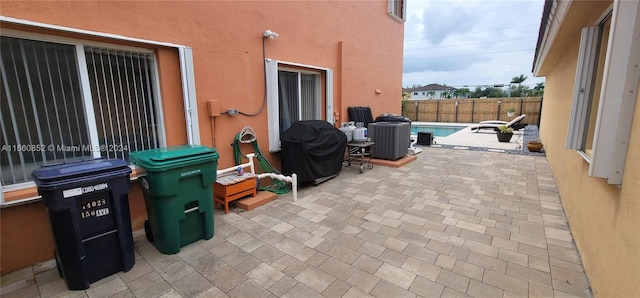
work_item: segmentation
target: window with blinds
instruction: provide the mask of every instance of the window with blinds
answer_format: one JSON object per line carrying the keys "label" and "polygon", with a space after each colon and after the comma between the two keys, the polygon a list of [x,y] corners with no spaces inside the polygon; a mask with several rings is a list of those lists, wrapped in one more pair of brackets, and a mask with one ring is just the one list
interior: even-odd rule
{"label": "window with blinds", "polygon": [[268,113],[269,152],[280,152],[280,134],[288,129],[293,122],[303,120],[324,120],[332,124],[334,123],[333,112],[333,71],[328,68],[270,59],[265,59],[265,78]]}
{"label": "window with blinds", "polygon": [[31,181],[30,173],[42,165],[99,157],[127,159],[130,151],[158,148],[159,140],[156,96],[154,91],[155,73],[154,57],[148,53],[139,53],[2,36],[1,43],[0,79],[1,83],[0,98],[0,178],[3,185],[11,185]]}
{"label": "window with blinds", "polygon": [[279,111],[280,115],[279,119],[280,123],[279,129],[281,134],[287,130],[295,121],[308,120],[318,120],[322,119],[322,100],[320,90],[321,79],[319,74],[312,74],[295,71],[279,70],[278,75]]}

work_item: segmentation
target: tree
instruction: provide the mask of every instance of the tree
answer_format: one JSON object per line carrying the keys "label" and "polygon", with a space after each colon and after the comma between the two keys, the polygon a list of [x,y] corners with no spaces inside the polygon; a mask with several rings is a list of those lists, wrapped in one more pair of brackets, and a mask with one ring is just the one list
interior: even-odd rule
{"label": "tree", "polygon": [[505,93],[503,89],[501,88],[489,87],[485,89],[489,92],[488,93],[486,96],[489,98],[496,98],[505,97]]}
{"label": "tree", "polygon": [[537,83],[535,87],[531,90],[530,95],[531,96],[543,96],[544,92],[545,85],[544,82],[540,82],[542,83]]}
{"label": "tree", "polygon": [[480,98],[484,97],[491,98],[506,97],[506,95],[503,89],[501,88],[493,87],[489,87],[481,88],[483,87],[478,87],[468,95],[472,98]]}
{"label": "tree", "polygon": [[486,95],[483,95],[483,91],[482,87],[476,87],[476,89],[472,92],[470,93],[470,97],[473,98],[479,98]]}
{"label": "tree", "polygon": [[404,91],[402,91],[402,92],[401,111],[402,115],[406,115],[406,111],[408,103],[408,99],[410,98],[410,94]]}
{"label": "tree", "polygon": [[511,97],[525,97],[530,95],[531,91],[530,87],[525,85],[519,85],[512,88],[511,89]]}
{"label": "tree", "polygon": [[455,89],[453,92],[453,96],[456,98],[468,98],[469,94],[470,94],[470,90],[467,88],[458,88],[460,89]]}
{"label": "tree", "polygon": [[[509,88],[508,92],[508,96],[525,96],[522,94],[526,93],[522,89],[521,83],[525,81],[528,78],[522,74],[519,76],[513,77],[508,87]],[[512,88],[511,84],[518,84],[517,88]]]}
{"label": "tree", "polygon": [[468,98],[470,93],[471,93],[470,89],[468,88],[462,88],[461,91],[461,96],[465,97],[463,98]]}
{"label": "tree", "polygon": [[449,90],[444,90],[446,91],[442,91],[440,97],[441,98],[451,98],[451,94]]}
{"label": "tree", "polygon": [[517,84],[519,85],[527,79],[529,77],[527,77],[522,74],[519,76],[513,77],[510,83],[513,84]]}
{"label": "tree", "polygon": [[429,91],[426,93],[432,100],[436,94],[436,92],[432,90],[430,91]]}

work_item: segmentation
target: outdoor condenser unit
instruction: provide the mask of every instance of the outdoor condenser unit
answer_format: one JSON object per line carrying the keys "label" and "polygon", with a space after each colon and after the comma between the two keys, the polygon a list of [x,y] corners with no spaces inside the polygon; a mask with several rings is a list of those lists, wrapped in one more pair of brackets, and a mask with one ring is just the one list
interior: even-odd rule
{"label": "outdoor condenser unit", "polygon": [[368,130],[368,134],[374,143],[374,148],[372,151],[372,157],[374,158],[390,160],[396,160],[401,158],[408,154],[408,149],[410,145],[410,134],[411,126],[409,122],[377,122],[373,123],[369,123]]}

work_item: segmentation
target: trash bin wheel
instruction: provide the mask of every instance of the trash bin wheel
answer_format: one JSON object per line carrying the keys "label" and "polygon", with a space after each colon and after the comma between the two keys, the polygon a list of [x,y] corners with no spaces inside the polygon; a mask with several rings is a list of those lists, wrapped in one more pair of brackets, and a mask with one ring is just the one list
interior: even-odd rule
{"label": "trash bin wheel", "polygon": [[151,225],[150,226],[149,220],[145,220],[144,224],[144,228],[146,239],[151,243],[153,243],[154,240],[153,237]]}

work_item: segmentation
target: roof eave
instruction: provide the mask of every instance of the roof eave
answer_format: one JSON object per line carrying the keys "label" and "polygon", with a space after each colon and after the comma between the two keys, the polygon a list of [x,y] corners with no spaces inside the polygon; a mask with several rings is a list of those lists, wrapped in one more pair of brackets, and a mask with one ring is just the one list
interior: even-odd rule
{"label": "roof eave", "polygon": [[541,71],[545,60],[550,49],[553,44],[562,23],[571,4],[570,1],[546,0],[543,10],[540,27],[537,45],[533,62],[532,69],[534,76],[542,76]]}

